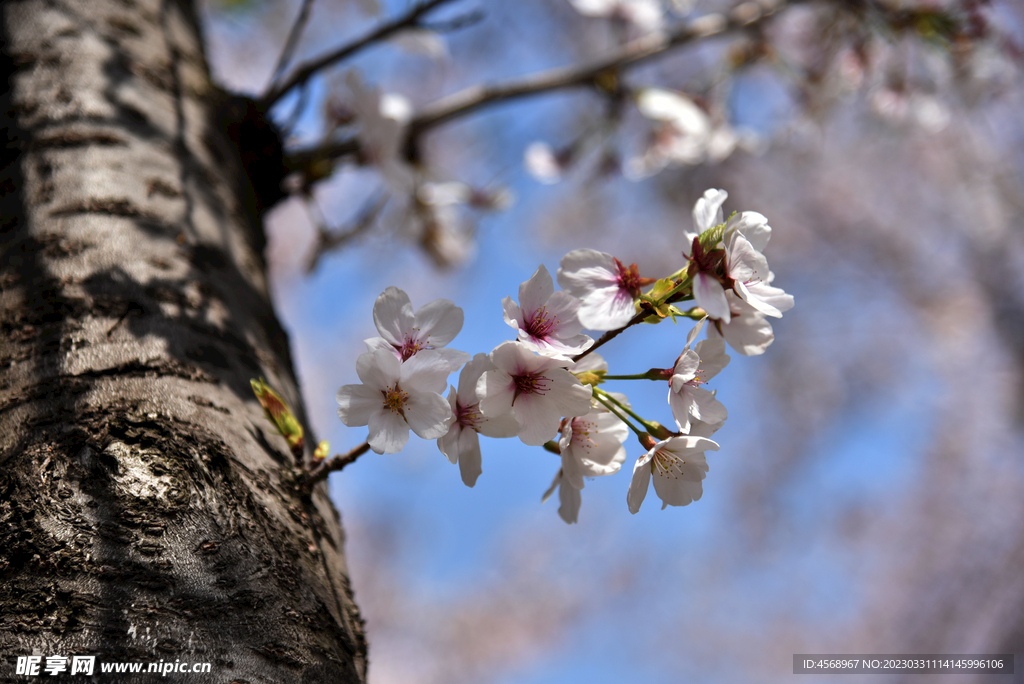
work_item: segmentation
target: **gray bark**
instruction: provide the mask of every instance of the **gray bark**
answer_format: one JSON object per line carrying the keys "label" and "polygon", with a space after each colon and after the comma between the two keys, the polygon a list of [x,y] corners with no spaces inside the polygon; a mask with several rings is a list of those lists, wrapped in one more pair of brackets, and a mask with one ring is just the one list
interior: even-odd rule
{"label": "gray bark", "polygon": [[[267,156],[267,186],[253,188],[242,161],[262,163],[261,150],[248,142],[260,122],[239,123],[249,109],[211,85],[191,4],[175,0],[25,0],[3,2],[3,70],[10,84],[0,106],[5,142],[0,181],[0,650],[0,680],[13,680],[17,655],[97,655],[97,662],[210,662],[213,682],[364,682],[365,640],[346,574],[341,525],[323,487],[304,499],[294,486],[294,461],[283,438],[273,433],[248,384],[262,375],[302,414],[286,338],[268,298],[258,209],[276,189],[271,144]],[[103,682],[198,681],[199,675],[102,675]]]}

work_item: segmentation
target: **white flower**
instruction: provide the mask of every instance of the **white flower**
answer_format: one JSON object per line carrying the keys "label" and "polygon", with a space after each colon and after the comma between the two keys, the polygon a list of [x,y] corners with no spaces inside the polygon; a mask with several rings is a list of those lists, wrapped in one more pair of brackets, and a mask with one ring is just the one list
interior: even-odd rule
{"label": "white flower", "polygon": [[561,518],[568,524],[575,524],[578,520],[578,515],[581,505],[581,497],[580,490],[567,484],[561,468],[556,475],[551,485],[542,497],[542,503],[547,501],[557,488],[559,493],[560,506],[558,512]]}
{"label": "white flower", "polygon": [[423,350],[433,350],[450,365],[450,373],[457,369],[471,357],[468,353],[452,349],[443,349],[461,330],[464,320],[463,310],[447,299],[435,300],[423,306],[414,313],[409,296],[401,289],[391,286],[378,296],[373,309],[374,322],[381,337],[364,340],[369,351],[387,349],[404,362]]}
{"label": "white flower", "polygon": [[631,483],[627,495],[627,502],[631,513],[637,514],[645,497],[653,474],[655,491],[663,502],[663,509],[668,506],[684,506],[702,497],[702,481],[709,469],[703,452],[709,450],[717,451],[720,447],[717,443],[705,437],[684,434],[658,442],[636,462]]}
{"label": "white flower", "polygon": [[616,258],[609,254],[589,249],[573,250],[563,257],[557,275],[558,284],[567,292],[580,300],[578,315],[581,323],[586,329],[604,331],[611,330],[624,326],[636,313],[633,301],[640,295],[640,287],[650,281],[640,278],[635,263],[628,269]]}
{"label": "white flower", "polygon": [[458,390],[450,388],[448,400],[455,419],[447,433],[437,441],[439,449],[453,464],[458,463],[463,483],[472,488],[482,471],[481,453],[478,433],[497,438],[512,437],[517,435],[520,428],[511,414],[491,418],[483,416],[479,409],[477,384],[483,372],[494,369],[493,365],[485,354],[479,353],[460,371]]}
{"label": "white flower", "polygon": [[597,477],[617,473],[626,457],[626,451],[623,445],[628,436],[628,427],[616,416],[608,410],[594,410],[587,414],[563,421],[559,443],[562,462],[562,472],[566,482],[576,489],[584,489],[584,477]]}
{"label": "white flower", "polygon": [[685,240],[684,249],[684,255],[691,256],[691,247],[693,240],[701,234],[721,224],[724,220],[722,206],[729,195],[726,191],[717,189],[708,189],[695,203],[693,210],[693,224],[695,232],[688,231],[684,233]]}
{"label": "white flower", "polygon": [[[722,206],[729,194],[724,190],[716,189],[708,189],[696,202],[693,209],[693,221],[695,232],[687,231],[683,234],[685,238],[684,254],[689,256],[693,239],[706,231],[716,227],[724,222]],[[724,243],[728,243],[735,232],[741,233],[758,252],[763,252],[771,237],[771,228],[763,215],[753,211],[743,211],[729,218],[723,236]]]}
{"label": "white flower", "polygon": [[710,117],[691,100],[682,93],[659,88],[644,88],[638,92],[636,99],[637,109],[644,117],[656,123],[649,144],[640,156],[629,161],[627,170],[631,179],[641,179],[659,172],[670,164],[698,165],[708,157],[713,130]]}
{"label": "white flower", "polygon": [[571,162],[571,154],[558,154],[546,143],[538,141],[530,144],[524,152],[524,163],[528,173],[535,179],[544,184],[554,184],[560,181]]}
{"label": "white flower", "polygon": [[725,353],[725,344],[720,338],[700,341],[693,350],[687,348],[678,358],[669,381],[670,388],[668,399],[676,423],[681,431],[689,432],[691,424],[690,417],[713,424],[722,423],[727,417],[727,410],[711,392],[700,386],[705,384],[716,375],[729,363],[730,359]]}
{"label": "white flower", "polygon": [[[744,356],[762,355],[774,339],[773,330],[765,315],[758,311],[741,299],[730,290],[726,294],[731,312],[730,321],[714,320],[709,328],[709,339],[722,338],[735,350]],[[789,298],[789,306],[792,307],[792,296],[784,295]]]}
{"label": "white flower", "polygon": [[436,352],[423,352],[404,362],[386,349],[361,354],[357,361],[357,374],[364,384],[342,386],[337,393],[338,413],[343,423],[350,427],[369,425],[368,443],[375,453],[395,453],[401,450],[408,441],[410,428],[423,439],[438,439],[447,433],[454,418],[448,401],[441,395],[449,369],[448,363]]}
{"label": "white flower", "polygon": [[582,326],[577,316],[580,301],[564,291],[555,292],[552,278],[544,265],[541,265],[529,280],[522,283],[519,290],[519,305],[512,301],[511,297],[504,297],[503,304],[505,322],[518,332],[518,338],[528,349],[553,358],[567,359],[581,352],[594,342],[591,338],[580,333]]}
{"label": "white flower", "polygon": [[710,189],[695,204],[693,212],[696,233],[685,233],[690,244],[685,252],[691,262],[688,272],[693,280],[693,294],[695,303],[706,311],[710,317],[728,323],[731,316],[731,309],[726,296],[727,288],[732,290],[755,309],[768,316],[781,317],[782,311],[775,303],[788,301],[792,306],[792,298],[779,289],[767,286],[772,277],[765,257],[761,252],[770,239],[771,229],[764,216],[756,212],[744,212],[734,216],[722,228],[721,238],[713,247],[701,242],[698,235],[723,224],[722,204],[727,197],[726,191]]}
{"label": "white flower", "polygon": [[520,426],[519,437],[526,445],[541,446],[557,431],[560,417],[582,415],[590,410],[591,387],[582,385],[566,368],[571,361],[533,355],[522,344],[506,341],[491,351],[490,358],[496,369],[483,372],[477,386],[477,393],[480,398],[479,407],[486,418],[497,418],[511,412]]}
{"label": "white flower", "polygon": [[661,4],[659,0],[569,0],[575,9],[581,14],[585,16],[607,18],[630,24],[643,31],[652,31],[660,28],[663,20]]}
{"label": "white flower", "polygon": [[364,85],[358,73],[354,69],[346,75],[346,84],[353,95],[351,106],[356,116],[361,147],[360,152],[364,161],[376,167],[392,191],[400,194],[410,192],[414,184],[414,174],[410,166],[402,160],[400,148],[404,139],[404,130],[412,115],[411,104],[403,97],[396,94],[383,94]]}

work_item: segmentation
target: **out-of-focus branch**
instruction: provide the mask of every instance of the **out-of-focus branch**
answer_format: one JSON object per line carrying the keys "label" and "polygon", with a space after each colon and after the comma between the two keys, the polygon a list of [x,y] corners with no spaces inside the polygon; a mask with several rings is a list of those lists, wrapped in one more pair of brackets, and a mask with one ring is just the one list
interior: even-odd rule
{"label": "out-of-focus branch", "polygon": [[268,92],[275,90],[276,85],[294,54],[299,39],[308,21],[312,6],[315,0],[303,0],[299,13],[289,32],[267,88]]}
{"label": "out-of-focus branch", "polygon": [[[311,213],[311,217],[317,228],[317,240],[310,253],[307,263],[307,273],[312,273],[316,268],[321,258],[330,252],[341,248],[370,229],[374,224],[389,199],[389,193],[382,192],[369,200],[352,222],[349,227],[339,230],[332,230],[327,227],[326,219],[314,199],[310,201],[307,206]],[[314,210],[317,215],[312,215]]]}
{"label": "out-of-focus branch", "polygon": [[335,63],[343,60],[366,48],[403,30],[416,27],[423,15],[437,7],[453,0],[423,0],[404,14],[386,22],[370,33],[350,43],[322,56],[300,64],[284,82],[270,89],[259,99],[262,106],[268,109],[272,106],[285,94],[295,87],[304,83],[320,70]]}
{"label": "out-of-focus branch", "polygon": [[727,18],[721,15],[707,15],[687,23],[676,31],[666,34],[652,34],[632,41],[612,54],[586,64],[561,67],[533,74],[501,84],[474,86],[455,93],[426,106],[410,123],[409,134],[412,139],[427,130],[485,107],[506,101],[567,88],[593,85],[602,74],[635,66],[670,50],[703,38],[726,33],[758,24],[786,8],[786,2],[746,2],[734,9]]}
{"label": "out-of-focus branch", "polygon": [[[586,64],[562,67],[540,72],[501,84],[474,86],[440,99],[427,106],[410,122],[408,131],[409,149],[414,149],[418,136],[430,129],[483,108],[506,101],[568,88],[593,85],[602,75],[635,66],[675,48],[703,38],[726,33],[759,24],[784,9],[788,3],[763,0],[759,2],[747,2],[734,9],[729,16],[709,15],[699,18],[668,34],[652,34],[629,43],[610,55]],[[323,143],[315,147],[298,150],[286,155],[285,166],[292,171],[302,171],[316,163],[358,153],[359,141],[355,137]]]}

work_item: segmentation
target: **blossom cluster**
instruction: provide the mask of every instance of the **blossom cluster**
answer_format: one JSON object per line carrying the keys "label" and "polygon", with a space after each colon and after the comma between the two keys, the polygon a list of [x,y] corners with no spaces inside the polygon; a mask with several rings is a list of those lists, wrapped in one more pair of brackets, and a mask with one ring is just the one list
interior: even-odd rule
{"label": "blossom cluster", "polygon": [[[684,506],[701,497],[708,466],[705,453],[720,449],[712,437],[724,424],[729,413],[708,385],[729,363],[726,345],[742,355],[761,355],[774,340],[769,318],[777,318],[794,305],[793,297],[774,285],[764,252],[772,232],[764,215],[749,211],[723,216],[726,191],[711,189],[698,199],[693,209],[693,230],[683,232],[680,270],[660,279],[642,277],[636,264],[627,267],[616,256],[589,249],[577,249],[564,256],[554,279],[543,265],[519,288],[517,301],[507,296],[502,303],[505,323],[515,331],[515,338],[476,356],[446,347],[463,327],[463,311],[449,300],[436,300],[414,311],[408,294],[391,286],[376,300],[372,314],[380,336],[369,340],[355,367],[362,384],[342,386],[337,395],[339,417],[348,427],[369,426],[368,446],[377,453],[398,453],[408,441],[410,430],[423,439],[436,440],[440,451],[459,468],[463,482],[472,488],[483,470],[479,435],[497,438],[518,437],[525,445],[540,446],[559,455],[559,466],[544,501],[558,491],[560,516],[569,524],[577,521],[586,479],[612,475],[626,462],[628,433],[634,432],[644,451],[635,462],[626,500],[631,513],[637,513],[651,484],[665,506]],[[611,375],[605,362],[594,350],[626,329],[642,322],[656,323],[667,318],[696,320],[674,362],[637,375]],[[665,383],[674,429],[636,414],[626,396],[600,388],[609,380],[645,380]],[[443,395],[449,374],[459,371],[458,384]],[[583,330],[606,333],[596,341]]]}

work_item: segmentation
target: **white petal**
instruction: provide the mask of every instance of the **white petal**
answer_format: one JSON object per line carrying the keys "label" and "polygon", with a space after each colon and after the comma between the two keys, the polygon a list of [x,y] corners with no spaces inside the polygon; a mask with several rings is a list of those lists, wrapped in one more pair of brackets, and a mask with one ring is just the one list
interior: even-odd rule
{"label": "white petal", "polygon": [[459,439],[459,461],[460,473],[463,483],[469,487],[473,487],[478,478],[482,473],[482,457],[479,442],[479,437],[474,430],[464,430]]}
{"label": "white petal", "polygon": [[523,330],[525,331],[526,321],[521,309],[517,303],[513,301],[510,296],[506,296],[502,301],[504,320],[509,326],[518,331]]}
{"label": "white petal", "polygon": [[439,394],[431,392],[410,391],[403,408],[404,416],[408,425],[416,434],[422,438],[430,440],[438,439],[446,434],[454,419],[448,400]]}
{"label": "white petal", "polygon": [[555,491],[558,487],[560,483],[562,478],[562,473],[560,469],[556,474],[552,482],[552,483],[542,496],[542,504],[546,502]]}
{"label": "white petal", "polygon": [[415,327],[419,329],[417,338],[434,347],[442,347],[448,344],[462,329],[464,322],[464,313],[462,309],[447,299],[438,299],[426,304],[415,313]]}
{"label": "white petal", "polygon": [[382,396],[379,390],[363,385],[344,385],[337,391],[336,399],[339,405],[338,412],[339,417],[346,426],[355,427],[367,425],[372,412],[380,408],[382,404]]}
{"label": "white petal", "polygon": [[701,387],[690,387],[688,390],[693,399],[693,404],[690,411],[693,417],[699,420],[710,423],[720,423],[725,421],[728,415],[726,407],[709,391]]}
{"label": "white petal", "polygon": [[457,396],[460,403],[464,406],[468,406],[478,403],[477,386],[480,377],[485,371],[495,369],[487,355],[482,353],[477,353],[463,368],[460,373]]}
{"label": "white petal", "polygon": [[698,234],[710,229],[723,222],[723,213],[721,208],[728,195],[727,191],[715,189],[709,189],[696,201],[693,212],[694,227]]}
{"label": "white petal", "polygon": [[700,371],[701,379],[706,382],[722,371],[729,363],[731,359],[725,352],[725,343],[720,339],[708,339],[700,341],[694,350],[700,358]]}
{"label": "white petal", "polygon": [[480,398],[479,407],[485,417],[494,418],[508,414],[512,409],[513,401],[515,397],[515,384],[511,376],[503,370],[497,369],[490,371],[486,371],[481,375],[477,385],[477,394]]}
{"label": "white petal", "polygon": [[448,374],[459,370],[470,358],[470,353],[450,348],[437,348],[439,349],[425,350],[425,351],[440,358],[448,367]]}
{"label": "white petal", "polygon": [[547,370],[544,375],[549,381],[547,392],[543,395],[543,399],[553,412],[560,416],[578,416],[587,414],[590,410],[590,401],[593,394],[592,389],[589,385],[582,385],[578,379],[566,370],[560,368]]}
{"label": "white petal", "polygon": [[578,515],[581,505],[581,494],[579,490],[573,487],[566,487],[564,480],[562,484],[559,488],[559,497],[560,505],[558,512],[561,518],[568,524],[575,524],[578,520]]}
{"label": "white petal", "polygon": [[377,453],[396,453],[402,450],[408,441],[409,437],[409,426],[400,414],[381,407],[370,415],[368,425],[369,429],[368,442],[372,450]]}
{"label": "white petal", "polygon": [[509,438],[517,436],[520,430],[520,427],[513,413],[509,412],[496,416],[483,415],[477,426],[477,431],[484,436],[495,438]]}
{"label": "white petal", "polygon": [[415,327],[415,318],[410,300],[407,294],[399,288],[391,286],[387,288],[377,299],[373,308],[373,316],[374,322],[382,337],[394,346],[401,347],[404,342],[405,333]]}
{"label": "white petal", "polygon": [[704,273],[698,273],[694,279],[693,294],[695,303],[706,311],[711,318],[720,319],[728,322],[731,317],[731,313],[724,289],[718,280]]}
{"label": "white petal", "polygon": [[463,431],[463,427],[456,422],[451,425],[447,434],[437,440],[438,447],[441,452],[452,464],[456,464],[459,460],[459,450],[458,446],[460,436]]}
{"label": "white petal", "polygon": [[519,290],[519,303],[524,314],[528,317],[545,305],[554,292],[553,279],[542,263],[529,280],[522,283]]}
{"label": "white petal", "polygon": [[518,435],[524,444],[532,446],[541,446],[555,435],[562,414],[552,411],[551,406],[539,395],[521,394],[515,401],[513,412],[520,426]]}
{"label": "white petal", "polygon": [[[444,354],[439,353],[444,350],[423,350],[401,364],[400,371],[400,387],[407,392],[416,391],[424,391],[440,394],[447,384],[447,378],[451,371],[449,363]],[[379,355],[383,352],[375,352]]]}
{"label": "white petal", "polygon": [[728,243],[731,231],[737,231],[743,234],[755,249],[759,252],[763,252],[769,242],[772,230],[767,221],[766,217],[756,211],[744,211],[732,218],[727,225],[725,238]]}
{"label": "white petal", "polygon": [[557,273],[557,280],[562,289],[580,299],[594,290],[613,286],[618,287],[619,275],[617,263],[612,255],[590,249],[578,249],[570,252],[564,256],[560,263],[560,267]]}
{"label": "white petal", "polygon": [[356,369],[357,374],[364,384],[376,390],[384,390],[395,385],[401,376],[402,362],[391,352],[385,349],[378,349],[377,351],[361,354],[357,359]]}
{"label": "white petal", "polygon": [[594,291],[582,299],[578,314],[581,324],[589,330],[604,331],[614,330],[624,326],[632,319],[636,312],[632,295],[620,287],[616,286]]}
{"label": "white petal", "polygon": [[639,459],[634,466],[634,470],[627,494],[627,502],[629,509],[632,514],[636,514],[639,510],[646,496],[648,490],[651,477],[651,454],[647,453]]}

